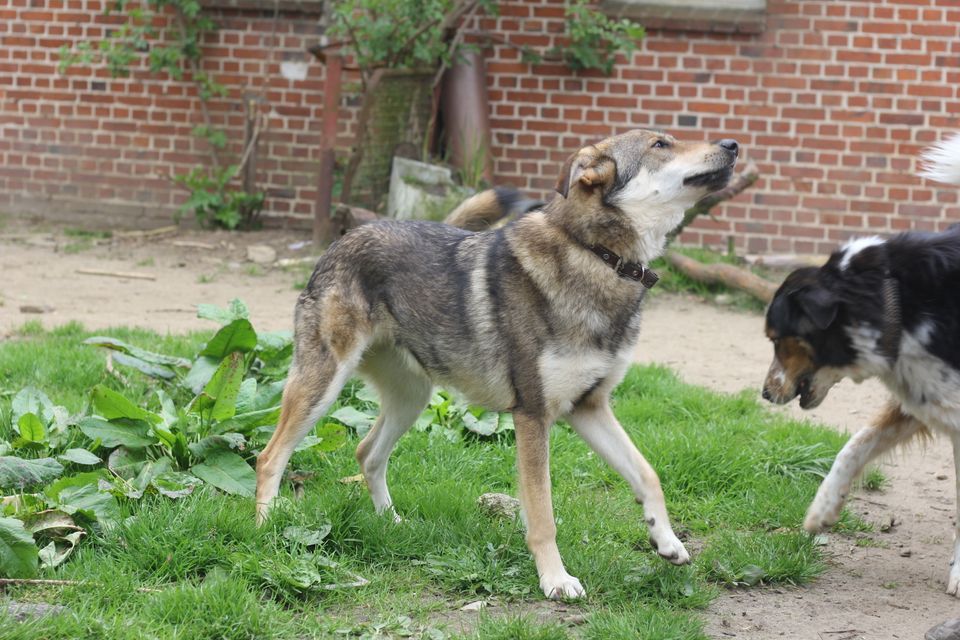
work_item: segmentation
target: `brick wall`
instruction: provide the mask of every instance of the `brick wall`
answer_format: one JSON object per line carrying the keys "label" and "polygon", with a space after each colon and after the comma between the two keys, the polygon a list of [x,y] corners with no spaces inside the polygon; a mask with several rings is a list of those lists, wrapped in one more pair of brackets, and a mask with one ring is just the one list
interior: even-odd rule
{"label": "brick wall", "polygon": [[[753,160],[764,177],[750,190],[716,210],[718,221],[702,220],[680,237],[684,243],[723,247],[731,235],[742,252],[827,252],[852,234],[893,232],[908,229],[939,229],[960,220],[959,191],[914,178],[917,153],[931,141],[960,128],[960,4],[955,0],[768,0],[766,29],[758,35],[651,30],[628,64],[618,64],[612,77],[569,73],[563,65],[525,65],[517,49],[500,43],[487,54],[497,177],[545,196],[553,188],[559,168],[572,148],[613,132],[639,127],[663,128],[681,138],[702,139],[736,138],[742,145],[741,165]],[[482,19],[481,29],[498,31],[510,44],[551,47],[563,31],[563,1],[537,3],[520,1],[501,4],[501,17]]]}
{"label": "brick wall", "polygon": [[[167,220],[186,195],[166,177],[210,161],[209,149],[190,132],[202,119],[194,84],[151,73],[141,64],[128,79],[112,79],[106,70],[75,65],[65,75],[58,74],[59,48],[82,40],[99,41],[117,20],[101,15],[105,2],[98,0],[5,0],[0,8],[0,211],[28,211],[93,216],[105,210],[127,213],[133,224],[142,223],[143,216]],[[268,117],[257,155],[258,180],[268,192],[267,211],[279,215],[312,215],[319,153],[324,69],[304,50],[317,42],[322,32],[317,2],[285,0],[277,21],[272,10],[207,9],[221,29],[204,43],[203,70],[230,89],[228,97],[210,102],[211,124],[226,129],[231,143],[222,155],[225,164],[238,160],[245,124],[243,96],[262,98]],[[284,63],[308,63],[306,80],[288,80],[280,70]],[[343,109],[345,145],[349,143],[351,108]]]}
{"label": "brick wall", "polygon": [[[959,190],[939,187],[913,177],[919,149],[960,125],[960,8],[955,0],[769,0],[765,31],[757,34],[715,33],[652,29],[630,61],[622,60],[611,77],[573,73],[561,64],[526,65],[514,44],[547,48],[562,41],[563,1],[516,0],[501,3],[500,16],[468,24],[470,32],[494,31],[509,44],[495,43],[486,49],[497,179],[548,197],[563,159],[582,144],[631,127],[657,127],[690,139],[734,137],[743,145],[743,163],[754,161],[764,176],[753,189],[717,210],[718,221],[703,220],[682,235],[683,242],[721,247],[733,235],[740,250],[752,252],[824,252],[853,233],[942,228],[960,218]],[[6,0],[0,9],[0,210],[45,209],[89,215],[108,206],[142,215],[170,212],[184,196],[162,176],[187,169],[207,156],[189,132],[200,119],[192,86],[139,71],[130,79],[113,80],[103,70],[75,69],[63,77],[56,73],[59,46],[83,39],[99,39],[110,25],[98,0]],[[282,62],[308,62],[304,49],[317,41],[322,28],[308,1],[285,6],[275,27],[271,10],[210,9],[222,29],[205,44],[205,69],[231,89],[230,97],[212,106],[213,120],[229,125],[235,153],[243,129],[242,95],[263,91],[272,116],[260,149],[257,178],[268,189],[267,213],[283,216],[312,215],[321,125],[323,67],[310,60],[306,80],[287,80],[280,71]],[[345,97],[340,114],[343,126],[340,147],[350,144],[356,103]]]}

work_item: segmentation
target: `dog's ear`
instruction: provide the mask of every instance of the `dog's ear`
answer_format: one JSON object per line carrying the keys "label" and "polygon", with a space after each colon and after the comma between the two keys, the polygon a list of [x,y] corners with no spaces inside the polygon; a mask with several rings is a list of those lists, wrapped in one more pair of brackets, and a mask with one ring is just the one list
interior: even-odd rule
{"label": "dog's ear", "polygon": [[557,192],[565,198],[568,197],[570,188],[577,183],[585,187],[590,188],[613,181],[616,172],[613,160],[606,156],[602,156],[597,148],[591,146],[571,155],[565,163],[561,171],[555,188]]}
{"label": "dog's ear", "polygon": [[830,291],[820,285],[814,285],[795,292],[794,297],[803,311],[818,329],[823,330],[830,326],[836,318],[839,308],[839,299]]}

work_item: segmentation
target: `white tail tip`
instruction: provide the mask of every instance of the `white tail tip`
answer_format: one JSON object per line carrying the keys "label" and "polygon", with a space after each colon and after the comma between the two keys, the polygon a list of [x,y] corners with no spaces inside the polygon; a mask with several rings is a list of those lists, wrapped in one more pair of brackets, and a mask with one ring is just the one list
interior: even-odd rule
{"label": "white tail tip", "polygon": [[960,134],[953,135],[935,144],[924,151],[921,156],[923,166],[920,172],[920,176],[942,183],[960,185]]}

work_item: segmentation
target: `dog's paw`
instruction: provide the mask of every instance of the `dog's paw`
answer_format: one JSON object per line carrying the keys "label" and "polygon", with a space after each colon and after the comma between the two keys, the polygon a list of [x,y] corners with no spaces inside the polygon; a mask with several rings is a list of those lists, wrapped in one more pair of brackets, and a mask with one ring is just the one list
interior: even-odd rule
{"label": "dog's paw", "polygon": [[546,597],[553,600],[581,598],[585,596],[585,590],[578,579],[564,572],[553,576],[543,576],[540,580],[540,585]]}
{"label": "dog's paw", "polygon": [[818,495],[806,514],[803,526],[808,533],[815,534],[820,533],[829,529],[839,520],[843,505],[842,501],[836,500],[823,499]]}
{"label": "dog's paw", "polygon": [[948,578],[946,593],[953,596],[960,598],[960,563],[953,561],[951,569]]}
{"label": "dog's paw", "polygon": [[651,535],[650,544],[658,554],[664,559],[676,565],[682,565],[690,563],[690,556],[681,541],[670,531],[661,534],[657,537]]}

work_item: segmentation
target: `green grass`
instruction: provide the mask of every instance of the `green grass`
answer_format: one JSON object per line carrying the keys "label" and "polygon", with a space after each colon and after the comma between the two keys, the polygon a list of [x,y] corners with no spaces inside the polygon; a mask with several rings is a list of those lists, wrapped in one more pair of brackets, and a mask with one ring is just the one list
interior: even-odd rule
{"label": "green grass", "polygon": [[[291,468],[314,471],[302,501],[293,501],[289,487],[266,527],[254,527],[252,500],[221,495],[208,487],[179,502],[156,496],[126,505],[122,524],[108,531],[94,531],[64,565],[40,577],[84,581],[84,586],[8,587],[10,599],[66,604],[71,614],[18,625],[0,619],[1,638],[441,638],[535,640],[647,638],[704,639],[699,612],[725,586],[765,583],[798,584],[814,578],[824,567],[813,539],[798,530],[806,507],[843,438],[835,432],[769,415],[750,394],[724,396],[682,384],[668,369],[634,368],[616,393],[614,411],[661,477],[675,529],[699,551],[690,567],[674,567],[656,557],[649,547],[641,512],[625,483],[564,424],[553,429],[551,445],[555,508],[559,524],[559,545],[571,572],[583,581],[589,597],[568,609],[586,616],[582,625],[562,625],[560,614],[544,602],[519,522],[488,520],[474,505],[481,492],[498,491],[516,495],[514,449],[509,439],[449,441],[441,432],[412,432],[401,440],[388,473],[401,524],[376,515],[363,485],[340,483],[339,479],[358,473],[352,444],[329,455],[306,451],[294,455]],[[48,333],[32,323],[0,347],[0,439],[10,439],[10,397],[23,386],[34,385],[74,412],[84,408],[90,388],[100,382],[146,402],[155,384],[130,371],[128,385],[104,371],[102,352],[79,344],[89,333],[74,323]],[[188,356],[210,333],[167,338],[136,329],[101,331],[148,349]],[[327,522],[332,530],[319,548],[306,549],[282,535],[287,526],[318,527]],[[370,581],[366,587],[305,593],[302,576],[319,573],[326,583],[343,583],[356,573]],[[479,616],[459,613],[461,605],[479,598],[498,605]],[[854,531],[859,523],[847,514],[841,524]]]}

